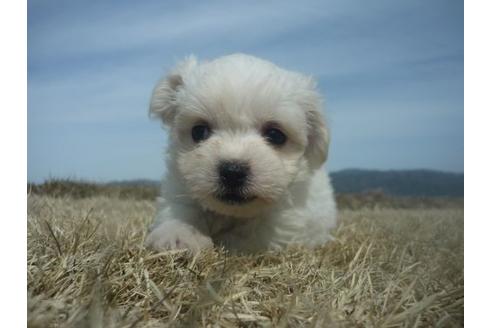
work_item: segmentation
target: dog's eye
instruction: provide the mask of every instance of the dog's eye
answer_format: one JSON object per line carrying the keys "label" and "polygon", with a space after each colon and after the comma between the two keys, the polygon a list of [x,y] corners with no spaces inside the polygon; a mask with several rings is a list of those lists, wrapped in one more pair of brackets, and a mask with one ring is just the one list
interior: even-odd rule
{"label": "dog's eye", "polygon": [[208,139],[211,133],[209,126],[205,124],[200,124],[193,127],[191,132],[192,138],[195,142],[199,142]]}
{"label": "dog's eye", "polygon": [[263,133],[263,135],[268,142],[274,145],[282,145],[287,141],[287,137],[286,136],[283,132],[276,128],[267,128]]}

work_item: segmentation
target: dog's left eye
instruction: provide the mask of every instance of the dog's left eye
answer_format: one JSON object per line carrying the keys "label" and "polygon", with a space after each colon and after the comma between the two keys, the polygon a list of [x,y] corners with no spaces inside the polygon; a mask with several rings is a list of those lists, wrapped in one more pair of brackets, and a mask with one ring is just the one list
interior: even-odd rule
{"label": "dog's left eye", "polygon": [[193,127],[191,132],[192,138],[195,142],[199,142],[208,139],[211,133],[209,126],[205,124],[201,124]]}
{"label": "dog's left eye", "polygon": [[268,142],[274,145],[284,145],[287,140],[287,138],[285,134],[280,130],[276,128],[267,128],[263,133],[263,135]]}

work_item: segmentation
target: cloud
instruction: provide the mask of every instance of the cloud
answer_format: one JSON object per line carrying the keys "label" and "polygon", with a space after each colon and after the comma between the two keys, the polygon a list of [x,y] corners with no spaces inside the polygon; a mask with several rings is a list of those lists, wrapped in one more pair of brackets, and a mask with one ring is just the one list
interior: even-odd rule
{"label": "cloud", "polygon": [[52,57],[101,55],[158,45],[165,46],[177,42],[193,41],[228,38],[236,35],[241,37],[241,42],[251,42],[266,38],[284,29],[294,29],[321,14],[312,7],[296,5],[296,2],[236,2],[231,8],[231,2],[223,1],[211,1],[184,5],[162,2],[150,2],[137,7],[132,4],[109,7],[94,5],[82,8],[67,8],[63,15],[43,16],[30,24],[30,47],[39,60]]}

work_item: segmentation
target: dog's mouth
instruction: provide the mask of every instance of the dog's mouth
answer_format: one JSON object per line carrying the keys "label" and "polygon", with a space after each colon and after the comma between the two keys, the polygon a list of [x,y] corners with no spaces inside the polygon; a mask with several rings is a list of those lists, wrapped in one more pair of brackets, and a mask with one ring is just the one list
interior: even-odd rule
{"label": "dog's mouth", "polygon": [[222,202],[231,205],[240,205],[251,202],[252,201],[257,198],[254,196],[248,196],[238,193],[231,192],[227,192],[225,193],[217,194],[216,197],[218,199]]}

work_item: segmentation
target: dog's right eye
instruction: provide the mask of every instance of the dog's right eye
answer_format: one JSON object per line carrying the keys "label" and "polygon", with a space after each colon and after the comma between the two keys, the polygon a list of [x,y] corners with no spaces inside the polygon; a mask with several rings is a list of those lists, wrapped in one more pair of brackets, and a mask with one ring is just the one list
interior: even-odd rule
{"label": "dog's right eye", "polygon": [[197,143],[204,140],[208,139],[211,133],[211,131],[208,125],[204,124],[200,124],[193,127],[191,132],[192,138]]}
{"label": "dog's right eye", "polygon": [[280,146],[284,144],[287,140],[287,138],[285,134],[280,130],[276,128],[267,128],[263,133],[263,135],[269,143],[270,143],[276,146]]}

